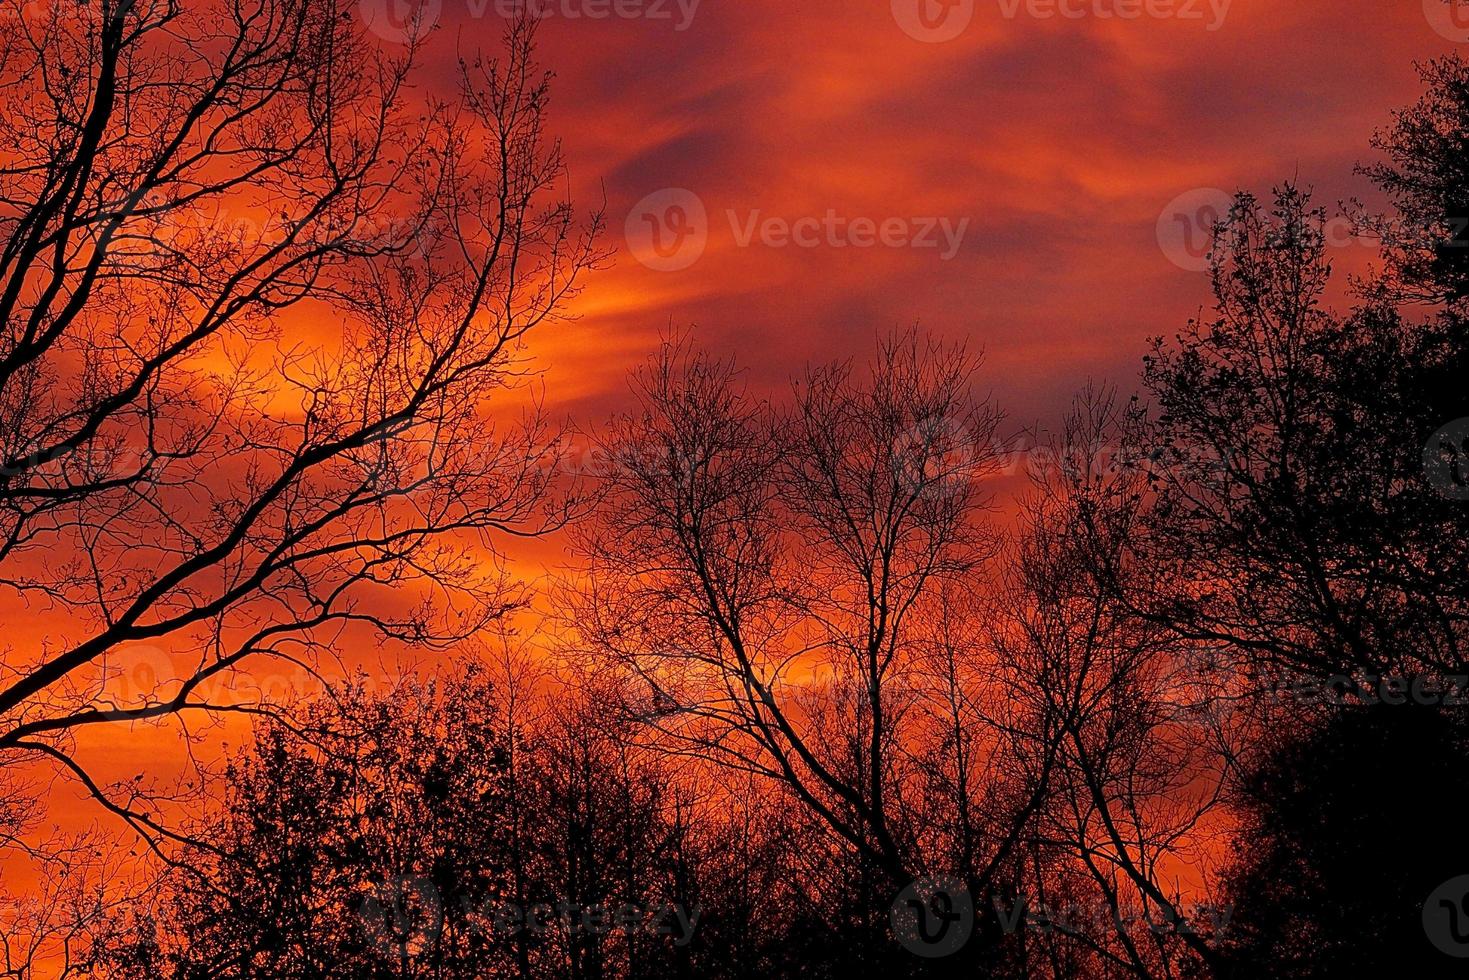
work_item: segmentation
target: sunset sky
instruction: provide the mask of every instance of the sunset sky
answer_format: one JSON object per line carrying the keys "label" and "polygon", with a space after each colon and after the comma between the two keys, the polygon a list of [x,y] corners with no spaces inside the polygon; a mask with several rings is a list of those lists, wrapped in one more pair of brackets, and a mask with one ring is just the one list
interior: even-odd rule
{"label": "sunset sky", "polygon": [[[1147,337],[1171,332],[1208,305],[1208,278],[1187,248],[1224,192],[1245,188],[1264,195],[1280,180],[1298,178],[1331,211],[1348,198],[1375,199],[1353,165],[1373,158],[1368,139],[1420,91],[1412,62],[1454,50],[1452,10],[1438,1],[1218,0],[976,0],[917,11],[916,0],[826,0],[784,5],[723,0],[540,0],[542,61],[556,73],[549,130],[564,142],[571,198],[586,211],[605,203],[610,266],[592,275],[574,307],[580,319],[544,330],[533,342],[551,410],[589,428],[627,403],[626,376],[670,329],[696,328],[700,343],[738,356],[758,385],[779,385],[808,361],[866,355],[876,333],[913,324],[987,352],[986,384],[1009,416],[1011,430],[1052,421],[1089,378],[1132,387]],[[453,92],[454,49],[495,51],[510,0],[429,0],[423,16],[436,24],[427,67],[445,97]],[[100,732],[89,747],[119,769],[178,749],[168,731],[137,731],[124,743]],[[402,39],[404,0],[366,0],[360,14],[388,50]],[[1337,268],[1362,268],[1373,250],[1338,233]],[[517,553],[542,567],[556,562],[562,546],[542,544]],[[567,11],[608,11],[606,18],[565,17]],[[666,223],[656,244],[649,218]]]}
{"label": "sunset sky", "polygon": [[[260,0],[256,3],[15,0],[3,9],[0,304],[0,716],[0,972],[25,934],[40,965],[72,956],[61,889],[158,914],[163,959],[271,972],[314,942],[337,942],[343,977],[379,958],[407,976],[413,931],[380,932],[386,891],[423,880],[433,932],[414,964],[462,944],[477,977],[499,956],[526,975],[611,950],[633,976],[669,950],[569,924],[562,942],[480,943],[469,896],[602,902],[600,891],[725,903],[672,977],[707,962],[790,965],[783,978],[838,974],[820,964],[924,961],[960,951],[975,976],[1086,963],[1090,976],[1256,976],[1250,963],[1329,962],[1350,944],[1469,959],[1469,851],[1442,885],[1375,856],[1413,836],[1437,776],[1462,761],[1469,725],[1420,682],[1462,681],[1469,654],[1469,574],[1449,547],[1468,533],[1469,413],[1462,396],[1469,269],[1459,253],[1469,119],[1469,0]],[[1279,226],[1236,210],[1237,249],[1221,273],[1225,328],[1184,330],[1213,318],[1209,237],[1242,191],[1270,206],[1288,184],[1325,211],[1330,283],[1286,195]],[[952,899],[1090,900],[1101,939],[1031,918],[1039,943]],[[262,900],[258,943],[249,902],[220,903],[220,952],[207,950],[215,875]],[[1118,421],[1151,348],[1150,387],[1167,411]],[[1361,226],[1418,220],[1385,256]],[[922,339],[866,373],[880,339],[909,329]],[[1100,389],[1113,400],[1064,431],[1076,396]],[[1421,711],[1353,717],[1341,706],[1401,705],[1404,681]],[[1362,316],[1318,316],[1318,300],[1346,313],[1367,282],[1375,305]],[[152,945],[111,929],[95,955]],[[1202,900],[1240,919],[1200,932]],[[1403,765],[1402,794],[1360,779]],[[203,877],[154,875],[183,854]],[[630,384],[668,339],[683,346]]]}
{"label": "sunset sky", "polygon": [[[1450,9],[1435,0],[1294,0],[1178,1],[1174,18],[1148,17],[1170,5],[1088,0],[1061,4],[984,0],[954,5],[943,28],[968,22],[952,41],[925,41],[913,0],[771,4],[709,0],[626,5],[662,16],[568,19],[561,0],[545,0],[541,39],[544,60],[556,73],[550,129],[564,141],[574,200],[593,207],[605,196],[615,266],[590,278],[579,322],[539,341],[553,402],[591,421],[619,402],[625,374],[669,327],[696,326],[703,343],[739,354],[756,378],[779,382],[805,362],[865,352],[875,332],[911,324],[985,348],[993,391],[1017,424],[1046,419],[1089,377],[1131,384],[1147,337],[1172,331],[1208,301],[1207,275],[1175,265],[1160,243],[1159,230],[1207,213],[1208,189],[1266,192],[1281,179],[1299,178],[1330,210],[1347,197],[1373,198],[1353,164],[1370,159],[1369,136],[1419,91],[1412,62],[1452,51]],[[704,251],[685,268],[662,272],[639,262],[627,240],[629,219],[683,200],[677,190],[691,192],[707,211]],[[820,231],[814,247],[763,243],[758,222],[827,217],[901,220],[915,236],[936,220],[937,247],[840,247]],[[494,45],[509,0],[441,0],[435,47]],[[1360,267],[1372,250],[1343,237],[1337,268]],[[965,232],[953,256],[942,229]],[[1138,7],[1137,19],[1101,16]],[[1178,255],[1178,234],[1162,243]]]}

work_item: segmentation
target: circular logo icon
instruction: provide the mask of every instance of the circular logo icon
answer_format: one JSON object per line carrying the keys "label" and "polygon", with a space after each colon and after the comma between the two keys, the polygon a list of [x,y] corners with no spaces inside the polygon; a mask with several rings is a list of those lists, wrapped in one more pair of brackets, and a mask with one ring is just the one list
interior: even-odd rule
{"label": "circular logo icon", "polygon": [[1469,500],[1469,418],[1460,418],[1442,427],[1430,437],[1423,451],[1423,467],[1427,482],[1443,496],[1455,500]]}
{"label": "circular logo icon", "polygon": [[1227,647],[1207,645],[1191,652],[1180,662],[1172,694],[1158,705],[1162,716],[1171,723],[1208,732],[1226,731],[1236,716],[1246,714],[1252,706],[1283,694],[1282,687],[1267,683],[1257,690],[1252,679],[1237,667]]}
{"label": "circular logo icon", "polygon": [[1431,943],[1443,953],[1456,958],[1469,958],[1469,875],[1461,875],[1446,881],[1432,892],[1425,901],[1422,912],[1423,927]]}
{"label": "circular logo icon", "polygon": [[406,43],[410,38],[424,35],[437,24],[442,11],[442,0],[361,0],[359,11],[362,21],[369,31],[384,40],[394,43]]}
{"label": "circular logo icon", "polygon": [[1469,0],[1423,0],[1424,13],[1428,22],[1437,33],[1455,43],[1469,43]]}
{"label": "circular logo icon", "polygon": [[952,40],[961,35],[973,19],[976,0],[891,0],[892,14],[899,27],[913,39],[927,43],[940,43]]}
{"label": "circular logo icon", "polygon": [[973,477],[976,466],[976,455],[971,436],[963,424],[946,416],[935,416],[919,422],[900,436],[894,445],[895,463],[899,479],[905,491],[929,498],[943,498],[959,493]]}
{"label": "circular logo icon", "polygon": [[1199,188],[1182,194],[1175,198],[1164,208],[1157,221],[1156,230],[1157,241],[1165,256],[1179,268],[1193,272],[1204,272],[1210,270],[1210,255],[1217,225],[1228,217],[1233,201],[1232,196],[1218,188]]}
{"label": "circular logo icon", "polygon": [[174,697],[193,671],[186,665],[181,672],[172,655],[160,647],[139,644],[121,647],[101,661],[104,681],[97,703],[102,716],[115,720],[125,720],[138,709]]}
{"label": "circular logo icon", "polygon": [[915,880],[898,894],[891,908],[891,925],[894,938],[909,952],[924,958],[937,958],[953,954],[963,947],[970,937],[974,923],[973,901],[965,884],[956,878],[942,877],[928,877]]}
{"label": "circular logo icon", "polygon": [[431,943],[437,939],[442,929],[444,918],[439,892],[434,884],[424,876],[404,875],[385,882],[362,902],[360,910],[366,928],[387,948],[395,949],[418,942]]}
{"label": "circular logo icon", "polygon": [[625,226],[625,236],[630,251],[640,263],[656,271],[677,271],[689,267],[701,257],[707,245],[709,229],[706,209],[701,199],[693,192],[680,188],[668,188],[646,196],[629,211]]}

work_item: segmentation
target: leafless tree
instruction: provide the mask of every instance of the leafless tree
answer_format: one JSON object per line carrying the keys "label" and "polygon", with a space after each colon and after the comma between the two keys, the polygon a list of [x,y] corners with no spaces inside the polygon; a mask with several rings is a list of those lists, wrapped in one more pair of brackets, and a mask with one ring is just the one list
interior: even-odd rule
{"label": "leafless tree", "polygon": [[1268,207],[1243,194],[1220,229],[1214,255],[1215,312],[1168,340],[1157,339],[1142,376],[1152,397],[1151,416],[1140,440],[1154,462],[1150,514],[1132,545],[1161,571],[1148,591],[1119,589],[1141,611],[1183,635],[1229,648],[1263,672],[1293,677],[1459,675],[1466,671],[1466,569],[1453,543],[1462,537],[1466,511],[1432,477],[1430,458],[1461,437],[1434,431],[1463,415],[1461,330],[1451,321],[1416,324],[1374,294],[1359,308],[1341,315],[1323,303],[1331,274],[1321,213],[1301,189],[1286,185]]}
{"label": "leafless tree", "polygon": [[36,827],[26,827],[27,837],[6,854],[6,890],[0,894],[0,976],[22,980],[95,976],[99,954],[111,941],[115,913],[129,902],[139,901],[156,881],[156,876],[136,861],[136,853],[100,827],[81,832],[38,835]]}
{"label": "leafless tree", "polygon": [[9,639],[0,670],[0,755],[6,768],[46,760],[69,772],[97,799],[150,837],[168,833],[146,798],[118,798],[75,757],[75,734],[88,726],[266,710],[239,670],[255,657],[308,673],[344,640],[372,636],[434,648],[469,634],[516,601],[497,560],[497,537],[556,527],[564,512],[547,506],[549,437],[540,414],[499,403],[527,380],[522,345],[528,331],[557,317],[596,253],[597,215],[581,222],[559,194],[560,150],[541,135],[548,79],[535,65],[530,29],[513,25],[503,58],[460,57],[458,98],[442,103],[411,88],[423,37],[390,56],[373,45],[349,4],[326,0],[106,0],[41,8],[13,0],[0,50],[0,563]]}
{"label": "leafless tree", "polygon": [[[983,480],[997,466],[999,412],[971,393],[977,358],[910,333],[883,340],[865,376],[846,363],[811,369],[795,386],[789,407],[776,408],[750,395],[732,364],[692,351],[685,340],[670,342],[634,380],[642,410],[612,425],[602,518],[579,534],[588,565],[575,620],[587,649],[624,666],[660,746],[777,782],[882,879],[884,910],[896,887],[930,872],[961,875],[976,896],[986,895],[1043,795],[1045,759],[1029,766],[995,749],[976,688],[956,697],[953,674],[936,668],[946,607],[956,616],[955,596],[975,584],[996,543],[986,524]],[[967,645],[959,657],[972,666],[985,652]]]}
{"label": "leafless tree", "polygon": [[[1209,879],[1212,821],[1220,815],[1226,769],[1256,693],[1254,683],[1202,644],[1192,644],[1133,609],[1115,587],[1144,591],[1157,571],[1131,550],[1150,502],[1148,461],[1138,454],[1129,430],[1137,415],[1109,389],[1091,389],[1079,396],[1058,437],[1051,441],[1024,505],[993,624],[995,648],[1015,675],[1014,692],[1038,749],[1058,743],[1047,804],[1034,823],[1032,868],[1014,913],[1046,914],[1050,930],[1038,935],[1081,946],[1092,958],[1091,969],[1142,977],[1176,977],[1184,966],[1213,963],[1219,914],[1201,900]],[[1055,948],[1044,949],[1053,976],[1067,976]]]}

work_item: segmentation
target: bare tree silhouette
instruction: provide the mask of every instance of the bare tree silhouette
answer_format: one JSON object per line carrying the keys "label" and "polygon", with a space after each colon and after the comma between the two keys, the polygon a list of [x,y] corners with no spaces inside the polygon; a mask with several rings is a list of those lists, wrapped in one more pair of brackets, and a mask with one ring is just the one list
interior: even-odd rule
{"label": "bare tree silhouette", "polygon": [[1419,67],[1426,91],[1418,101],[1398,112],[1392,126],[1374,136],[1372,146],[1387,155],[1386,161],[1358,168],[1391,196],[1396,212],[1389,220],[1367,220],[1367,225],[1380,233],[1394,268],[1390,283],[1399,295],[1457,306],[1469,295],[1469,173],[1465,161],[1465,149],[1469,144],[1469,64],[1456,54],[1429,61]]}
{"label": "bare tree silhouette", "polygon": [[[1469,871],[1455,812],[1468,736],[1460,705],[1412,702],[1461,694],[1469,667],[1469,347],[1463,343],[1469,279],[1469,68],[1456,56],[1424,65],[1425,94],[1374,141],[1386,160],[1365,168],[1396,206],[1380,219],[1386,265],[1333,311],[1324,214],[1293,184],[1265,204],[1244,193],[1214,231],[1211,314],[1151,343],[1138,400],[1089,387],[1048,445],[1011,528],[994,519],[988,482],[1006,456],[999,409],[974,391],[981,359],[911,331],[880,339],[870,364],[810,367],[783,397],[755,395],[734,364],[670,339],[631,380],[636,408],[607,427],[591,513],[555,482],[558,441],[534,397],[524,341],[563,313],[599,252],[600,214],[579,219],[560,193],[560,149],[542,133],[549,91],[527,20],[510,25],[502,57],[460,56],[451,100],[415,90],[425,36],[386,53],[339,0],[95,0],[38,15],[1,0],[15,14],[0,46],[0,574],[8,636],[0,668],[0,862],[15,852],[38,874],[25,900],[0,902],[0,974],[11,976],[626,978],[907,976],[1249,978],[1451,973],[1420,918],[1434,889]],[[365,678],[307,699],[264,691],[269,670],[316,679],[363,640],[440,653],[508,620],[528,602],[502,562],[501,541],[570,527],[580,565],[565,581],[554,660],[509,652],[493,682],[479,667],[374,692]],[[254,726],[209,791],[190,797],[145,777],[118,782],[87,767],[83,734],[153,722],[194,738],[193,718]],[[59,780],[74,784],[139,835],[149,902],[107,836],[47,830],[42,796]],[[903,912],[959,930],[952,949],[918,948],[897,924]]]}
{"label": "bare tree silhouette", "polygon": [[[796,385],[790,408],[775,409],[744,392],[733,367],[672,342],[635,378],[642,411],[613,425],[601,520],[579,531],[589,575],[575,624],[593,656],[613,658],[680,706],[652,718],[656,739],[665,749],[767,777],[792,794],[875,873],[884,916],[896,890],[922,874],[958,874],[976,896],[989,896],[1043,795],[1051,751],[1023,760],[993,749],[998,737],[984,706],[1004,693],[969,684],[960,689],[937,622],[962,618],[957,596],[976,583],[997,543],[984,524],[983,477],[998,465],[997,410],[970,394],[975,358],[906,333],[882,342],[866,378],[845,364],[813,369]],[[968,672],[980,652],[970,648],[960,654]]]}
{"label": "bare tree silhouette", "polygon": [[1298,189],[1285,188],[1269,215],[1244,195],[1221,230],[1215,273],[1218,316],[1210,324],[1192,323],[1175,342],[1156,342],[1143,374],[1157,410],[1143,450],[1152,458],[1156,507],[1132,546],[1160,571],[1152,593],[1136,600],[1148,615],[1193,639],[1224,644],[1264,667],[1293,676],[1457,674],[1466,670],[1465,633],[1469,582],[1452,543],[1464,535],[1466,512],[1431,482],[1422,459],[1433,431],[1463,413],[1462,348],[1447,339],[1442,323],[1412,324],[1375,299],[1345,318],[1321,306],[1330,271],[1321,230],[1324,218]]}
{"label": "bare tree silhouette", "polygon": [[348,4],[315,0],[229,0],[186,5],[172,0],[97,0],[38,19],[17,10],[0,48],[0,322],[0,577],[11,613],[25,604],[40,614],[35,631],[12,637],[0,673],[0,765],[46,760],[69,772],[98,800],[151,838],[168,833],[145,798],[114,795],[73,756],[74,733],[89,726],[186,714],[268,710],[238,669],[252,658],[271,658],[308,674],[336,639],[356,629],[431,648],[468,634],[516,601],[496,563],[496,534],[532,534],[558,524],[565,513],[547,505],[549,437],[538,414],[491,416],[488,402],[523,383],[522,342],[529,330],[556,317],[596,253],[597,215],[583,226],[558,194],[559,149],[541,135],[548,80],[534,65],[530,27],[513,25],[503,59],[460,58],[460,96],[448,104],[409,93],[421,38],[390,58],[372,45]]}
{"label": "bare tree silhouette", "polygon": [[1034,970],[1053,976],[1121,971],[1132,977],[1168,977],[1206,969],[1218,959],[1214,940],[1220,926],[1197,885],[1187,897],[1177,885],[1179,869],[1207,867],[1213,841],[1209,822],[1221,811],[1225,772],[1238,734],[1232,709],[1255,693],[1252,685],[1227,676],[1233,661],[1216,658],[1212,647],[1190,642],[1130,606],[1128,596],[1152,590],[1158,569],[1141,561],[1133,546],[1150,516],[1149,465],[1136,443],[1137,403],[1119,403],[1115,390],[1091,388],[1078,396],[1058,435],[1044,445],[1047,465],[1037,470],[1010,553],[991,629],[994,649],[1016,678],[1011,688],[1022,709],[1016,713],[1040,752],[1059,733],[1049,799],[1032,826],[1025,890],[1011,916],[1047,907],[1085,909],[1084,914],[1052,914],[1048,933],[1026,935]]}
{"label": "bare tree silhouette", "polygon": [[161,900],[109,917],[114,926],[98,945],[104,964],[118,977],[566,977],[693,978],[719,965],[698,938],[705,903],[722,904],[723,878],[708,872],[711,854],[695,841],[690,822],[697,818],[711,841],[719,834],[717,817],[698,815],[662,757],[634,749],[615,732],[616,721],[599,704],[566,693],[532,695],[510,727],[505,683],[473,663],[453,677],[408,681],[377,693],[358,685],[296,706],[294,729],[271,719],[225,775],[221,806],[190,834],[210,846],[189,846],[158,892]]}

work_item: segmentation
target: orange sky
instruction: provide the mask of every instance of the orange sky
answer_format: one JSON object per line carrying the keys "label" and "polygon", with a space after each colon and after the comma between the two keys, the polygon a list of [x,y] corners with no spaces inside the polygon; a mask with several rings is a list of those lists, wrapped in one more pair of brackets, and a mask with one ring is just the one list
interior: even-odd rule
{"label": "orange sky", "polygon": [[[1175,266],[1157,242],[1159,217],[1177,196],[1201,188],[1268,190],[1274,182],[1297,176],[1330,208],[1347,197],[1373,198],[1353,163],[1370,158],[1369,135],[1419,91],[1411,62],[1454,49],[1426,17],[1422,0],[1232,0],[1216,30],[1209,0],[1178,0],[1174,8],[1202,19],[1098,17],[1152,0],[1061,0],[1084,18],[1030,17],[1049,8],[1039,0],[975,0],[963,33],[941,44],[914,40],[898,24],[921,0],[811,0],[796,4],[702,0],[685,29],[677,0],[660,5],[667,18],[569,18],[562,13],[611,8],[611,0],[543,0],[542,55],[557,73],[551,127],[565,142],[575,200],[591,205],[605,194],[616,267],[590,278],[579,324],[541,341],[552,399],[580,416],[595,420],[626,391],[621,378],[669,325],[697,325],[703,343],[739,353],[757,377],[781,380],[807,360],[867,352],[875,331],[911,323],[985,347],[995,393],[1017,423],[1049,418],[1089,376],[1132,383],[1147,336],[1170,332],[1207,301],[1207,276]],[[968,223],[961,248],[946,262],[943,248],[776,246],[738,240],[754,211],[762,218],[941,218]],[[695,262],[674,272],[649,269],[630,254],[624,228],[633,205],[670,187],[691,191],[707,209],[706,248]],[[436,44],[493,45],[509,0],[442,0]],[[1358,267],[1372,253],[1359,243],[1338,248],[1338,268]],[[660,0],[627,1],[626,9],[649,9]]]}
{"label": "orange sky", "polygon": [[[1181,249],[1185,225],[1210,221],[1207,203],[1239,188],[1264,196],[1281,180],[1298,179],[1334,214],[1347,198],[1380,203],[1353,165],[1373,158],[1368,138],[1420,92],[1413,62],[1454,51],[1452,10],[1437,0],[818,0],[789,4],[735,0],[363,0],[363,19],[390,50],[413,9],[435,24],[431,51],[495,49],[508,11],[539,9],[541,58],[556,74],[549,128],[565,145],[572,200],[587,208],[605,201],[613,267],[589,276],[576,323],[550,328],[534,341],[552,410],[592,427],[624,403],[626,373],[655,348],[661,332],[694,326],[701,344],[736,354],[759,384],[782,385],[809,360],[867,355],[877,332],[913,324],[985,350],[988,366],[981,378],[1008,414],[1007,433],[1054,421],[1088,379],[1133,386],[1148,337],[1172,333],[1209,302],[1208,275]],[[901,239],[928,232],[936,247],[852,246],[851,220],[898,221]],[[668,208],[689,205],[684,250],[664,260],[652,248],[647,213],[664,222],[662,245],[675,245]],[[1362,270],[1375,252],[1335,226],[1334,259],[1340,271]],[[806,247],[761,236],[761,221],[807,224]],[[530,567],[564,560],[559,544],[521,549]],[[453,58],[428,59],[446,94],[452,82]],[[842,223],[834,236],[824,229],[829,213]]]}
{"label": "orange sky", "polygon": [[[1273,182],[1298,176],[1328,208],[1352,196],[1374,199],[1352,164],[1370,158],[1368,136],[1419,91],[1411,62],[1453,50],[1451,10],[1420,0],[949,0],[810,0],[797,4],[732,0],[534,0],[547,15],[540,34],[543,60],[557,72],[550,129],[564,141],[572,199],[589,208],[605,199],[615,266],[590,277],[574,323],[550,328],[535,341],[552,410],[593,426],[626,396],[625,377],[669,327],[696,326],[702,344],[739,354],[759,382],[779,383],[808,360],[866,354],[876,332],[913,323],[988,351],[986,379],[1015,427],[1055,418],[1088,377],[1132,385],[1147,336],[1171,332],[1207,303],[1207,275],[1177,265],[1179,242],[1158,230],[1180,227],[1168,207],[1181,196],[1209,188],[1268,191]],[[427,0],[435,54],[496,45],[510,0]],[[101,735],[113,765],[145,764],[166,748],[166,732],[140,730],[123,740]],[[674,204],[686,209],[686,249],[665,259],[650,250],[644,213],[670,222]],[[411,0],[364,0],[362,14],[388,46]],[[769,217],[796,225],[808,246],[762,240],[758,223]],[[452,57],[434,57],[427,83],[452,94]],[[1360,268],[1372,252],[1358,242],[1336,248],[1339,269]],[[933,228],[934,248],[895,245]],[[554,563],[556,547],[521,553]],[[1209,196],[1192,194],[1186,221]],[[865,237],[852,220],[872,222]]]}

